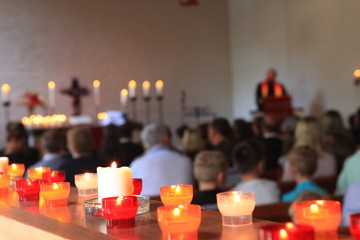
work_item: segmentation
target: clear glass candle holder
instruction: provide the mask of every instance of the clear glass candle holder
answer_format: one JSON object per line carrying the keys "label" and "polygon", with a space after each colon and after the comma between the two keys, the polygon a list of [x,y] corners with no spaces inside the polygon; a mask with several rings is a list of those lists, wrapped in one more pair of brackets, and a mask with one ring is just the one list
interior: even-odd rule
{"label": "clear glass candle holder", "polygon": [[23,164],[19,164],[13,163],[8,166],[8,175],[9,175],[11,180],[15,180],[20,179],[22,178],[25,172],[25,165]]}
{"label": "clear glass candle holder", "polygon": [[10,184],[10,179],[8,175],[4,173],[0,173],[0,193],[4,193],[8,192],[8,191]]}
{"label": "clear glass candle holder", "polygon": [[45,205],[47,207],[56,207],[67,206],[69,194],[70,194],[70,183],[68,182],[57,182],[55,183],[43,183],[41,187],[42,195],[44,199]]}
{"label": "clear glass candle holder", "polygon": [[193,196],[193,185],[181,184],[179,185],[172,185],[160,187],[160,196],[162,203],[166,206],[173,206],[190,204],[192,200]]}
{"label": "clear glass candle holder", "polygon": [[133,178],[132,180],[134,188],[133,195],[140,195],[142,190],[142,179],[140,178]]}
{"label": "clear glass candle holder", "polygon": [[96,173],[85,173],[83,174],[78,174],[74,176],[75,180],[75,184],[78,190],[78,195],[80,196],[84,196],[96,194],[98,193],[98,178]]}
{"label": "clear glass candle holder", "polygon": [[302,224],[306,224],[312,226],[316,232],[336,232],[340,224],[341,220],[341,206],[340,202],[336,201],[324,200],[315,200],[311,201],[306,201],[298,202],[294,203],[294,212],[295,218],[297,223]]}
{"label": "clear glass candle holder", "polygon": [[255,207],[254,192],[234,191],[229,192],[223,192],[217,194],[217,205],[219,210],[222,215],[222,221],[224,226],[240,226],[252,224],[252,213]]}
{"label": "clear glass candle holder", "polygon": [[15,189],[18,194],[19,200],[19,202],[32,201],[38,201],[39,199],[40,188],[41,184],[41,180],[39,179],[19,179],[21,180],[16,180],[15,185]]}
{"label": "clear glass candle holder", "polygon": [[188,239],[197,240],[197,231],[200,225],[201,221],[201,207],[198,205],[188,205],[168,206],[162,206],[157,208],[158,223],[162,231],[163,239],[173,240]]}
{"label": "clear glass candle holder", "polygon": [[50,172],[51,170],[51,168],[49,167],[36,167],[38,168],[29,169],[27,170],[28,174],[28,178],[31,179],[42,179],[42,174],[46,172]]}
{"label": "clear glass candle holder", "polygon": [[313,227],[312,227],[308,225],[296,224],[289,222],[287,223],[277,224],[273,224],[267,225],[260,227],[259,232],[259,234],[260,240],[314,240],[315,236]]}
{"label": "clear glass candle holder", "polygon": [[66,178],[65,171],[47,171],[49,172],[44,172],[42,173],[42,177],[43,183],[49,183],[60,182],[64,182]]}
{"label": "clear glass candle holder", "polygon": [[135,196],[120,196],[118,197],[111,197],[102,199],[102,212],[106,220],[106,224],[108,229],[124,228],[135,227],[135,217],[137,213],[138,207],[138,198]]}
{"label": "clear glass candle holder", "polygon": [[353,214],[349,217],[350,222],[349,226],[352,237],[356,240],[360,240],[360,213],[355,213],[357,214]]}

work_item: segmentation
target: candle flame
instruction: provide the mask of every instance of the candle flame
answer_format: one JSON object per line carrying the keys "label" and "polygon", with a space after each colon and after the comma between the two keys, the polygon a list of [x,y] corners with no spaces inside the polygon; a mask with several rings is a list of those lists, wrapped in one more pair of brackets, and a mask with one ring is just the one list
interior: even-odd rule
{"label": "candle flame", "polygon": [[54,177],[56,172],[54,171],[52,171],[51,174],[52,177]]}
{"label": "candle flame", "polygon": [[320,205],[324,205],[324,201],[323,200],[319,200],[315,202],[317,203],[316,204]]}
{"label": "candle flame", "polygon": [[142,85],[144,89],[145,88],[150,88],[150,82],[146,80],[147,81],[144,81]]}
{"label": "candle flame", "polygon": [[291,229],[295,228],[295,225],[293,223],[289,222],[287,223],[286,224],[286,228]]}
{"label": "candle flame", "polygon": [[86,180],[90,180],[91,176],[91,174],[90,173],[86,173],[85,172],[84,177]]}
{"label": "candle flame", "polygon": [[156,87],[159,88],[163,88],[164,86],[164,84],[162,80],[158,80],[157,82],[156,80]]}
{"label": "candle flame", "polygon": [[286,230],[285,229],[281,229],[279,232],[279,235],[280,239],[287,239],[288,238],[288,234]]}
{"label": "candle flame", "polygon": [[11,165],[12,170],[13,169],[17,169],[17,165],[14,163],[12,164]]}
{"label": "candle flame", "polygon": [[30,180],[27,180],[27,185],[29,186],[33,185],[32,184]]}
{"label": "candle flame", "polygon": [[10,85],[6,83],[4,85],[3,83],[1,90],[2,88],[2,92],[7,93],[10,91]]}
{"label": "candle flame", "polygon": [[99,120],[105,120],[107,117],[107,113],[103,112],[100,112],[100,114],[99,112],[97,116]]}
{"label": "candle flame", "polygon": [[116,203],[117,205],[121,205],[123,200],[123,197],[121,196],[117,198]]}
{"label": "candle flame", "polygon": [[111,168],[117,168],[117,164],[115,161],[113,163],[112,161]]}
{"label": "candle flame", "polygon": [[131,88],[135,88],[137,85],[135,80],[131,80],[130,82],[129,80],[128,87]]}
{"label": "candle flame", "polygon": [[43,172],[43,168],[42,167],[38,167],[34,169],[36,170],[35,171],[39,172]]}
{"label": "candle flame", "polygon": [[310,211],[313,213],[318,213],[319,212],[319,208],[317,204],[312,204],[310,207]]}
{"label": "candle flame", "polygon": [[173,211],[173,215],[176,217],[180,216],[180,209],[179,208],[175,208]]}
{"label": "candle flame", "polygon": [[360,78],[360,69],[356,69],[354,72],[354,76],[357,78]]}
{"label": "candle flame", "polygon": [[237,193],[239,192],[233,192],[233,198],[235,202],[240,202],[241,199],[239,194]]}
{"label": "candle flame", "polygon": [[54,190],[58,190],[59,189],[59,185],[57,183],[53,183],[53,188]]}
{"label": "candle flame", "polygon": [[93,87],[98,88],[100,87],[100,81],[98,80],[94,80],[93,83]]}
{"label": "candle flame", "polygon": [[126,89],[122,89],[120,93],[121,95],[126,96],[128,95],[128,90]]}
{"label": "candle flame", "polygon": [[56,85],[54,81],[49,81],[48,83],[48,87],[49,89],[53,89],[57,86]]}

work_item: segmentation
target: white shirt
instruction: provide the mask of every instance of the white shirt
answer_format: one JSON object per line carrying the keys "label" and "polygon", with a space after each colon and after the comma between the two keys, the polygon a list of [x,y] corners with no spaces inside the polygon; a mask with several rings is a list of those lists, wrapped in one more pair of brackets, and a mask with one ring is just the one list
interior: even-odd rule
{"label": "white shirt", "polygon": [[192,184],[192,166],[191,161],[188,157],[170,149],[165,146],[156,146],[151,148],[143,155],[134,160],[129,167],[133,170],[132,171],[133,178],[142,178],[143,186],[141,194],[148,196],[160,196],[160,187],[175,184]]}
{"label": "white shirt", "polygon": [[256,206],[276,203],[280,201],[280,191],[276,183],[276,182],[270,180],[264,179],[255,179],[253,180],[240,182],[231,190],[236,191],[249,191],[254,192],[255,198],[255,202]]}

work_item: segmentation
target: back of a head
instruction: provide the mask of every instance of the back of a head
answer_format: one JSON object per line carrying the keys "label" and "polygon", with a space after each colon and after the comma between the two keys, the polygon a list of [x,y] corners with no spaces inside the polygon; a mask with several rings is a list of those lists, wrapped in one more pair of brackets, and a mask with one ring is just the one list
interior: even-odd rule
{"label": "back of a head", "polygon": [[223,118],[215,118],[210,124],[210,125],[217,133],[226,138],[230,138],[232,135],[232,130],[230,125],[227,119]]}
{"label": "back of a head", "polygon": [[321,155],[323,151],[323,141],[322,134],[320,126],[318,122],[315,118],[311,117],[306,117],[306,118],[299,120],[296,126],[295,133],[295,142],[294,146],[296,147],[301,146],[310,146],[314,149],[315,149],[318,154]]}
{"label": "back of a head", "polygon": [[248,140],[252,138],[253,136],[252,127],[251,129],[251,124],[246,121],[242,119],[236,119],[234,122],[234,132],[236,136],[237,140],[241,141],[242,140]]}
{"label": "back of a head", "polygon": [[193,152],[202,150],[205,146],[205,143],[201,136],[201,134],[199,130],[187,129],[184,133],[182,138],[181,141],[182,146],[185,152]]}
{"label": "back of a head", "polygon": [[87,154],[91,153],[93,141],[92,136],[89,129],[88,128],[80,127],[76,127],[71,129],[67,132],[67,143],[70,150],[71,151],[75,151],[80,154]]}
{"label": "back of a head", "polygon": [[25,127],[22,123],[16,122],[12,122],[7,125],[7,141],[12,140],[10,139],[15,139],[19,140],[22,139],[26,139],[28,138],[28,134]]}
{"label": "back of a head", "polygon": [[226,163],[226,158],[223,153],[222,153],[218,151],[201,151],[196,157],[194,163],[193,171],[195,179],[199,182],[213,182],[217,180],[217,177],[220,172],[226,172],[227,167]]}
{"label": "back of a head", "polygon": [[66,142],[64,134],[63,134],[58,130],[48,130],[42,135],[41,139],[41,143],[46,152],[51,153],[58,153],[65,149],[65,142]]}
{"label": "back of a head", "polygon": [[164,125],[156,124],[150,124],[146,126],[145,127],[141,133],[141,137],[144,147],[148,149],[156,145],[165,144],[166,144],[164,141],[164,136],[166,136],[168,135],[166,127]]}
{"label": "back of a head", "polygon": [[263,125],[264,130],[266,130],[268,132],[276,133],[280,132],[281,128],[281,123],[278,117],[273,114],[266,114],[264,118]]}
{"label": "back of a head", "polygon": [[126,123],[128,124],[125,124],[119,127],[118,130],[119,138],[126,138],[131,139],[132,135],[132,131],[133,129],[131,125],[131,124]]}
{"label": "back of a head", "polygon": [[329,110],[321,117],[321,121],[320,121],[323,132],[326,135],[335,135],[339,133],[343,133],[345,130],[343,120],[339,112],[334,110]]}
{"label": "back of a head", "polygon": [[295,134],[296,125],[300,118],[298,116],[294,115],[289,115],[291,116],[286,117],[282,125],[282,131],[286,134],[292,136]]}
{"label": "back of a head", "polygon": [[290,165],[294,165],[297,169],[298,173],[302,176],[306,177],[310,177],[313,176],[317,169],[318,156],[315,150],[310,147],[306,146],[299,146],[301,147],[296,147],[291,150],[288,155],[288,158]]}
{"label": "back of a head", "polygon": [[234,165],[238,172],[242,174],[246,174],[252,172],[256,169],[258,163],[264,159],[264,149],[260,142],[259,142],[255,140],[251,140],[249,141],[245,141],[240,143],[234,148],[233,155],[233,161]]}

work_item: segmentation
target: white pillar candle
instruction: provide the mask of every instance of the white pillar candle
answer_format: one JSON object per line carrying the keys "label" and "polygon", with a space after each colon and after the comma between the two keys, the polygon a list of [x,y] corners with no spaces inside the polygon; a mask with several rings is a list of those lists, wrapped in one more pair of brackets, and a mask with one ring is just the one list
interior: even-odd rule
{"label": "white pillar candle", "polygon": [[94,104],[95,102],[95,107],[100,107],[100,81],[98,80],[94,80],[93,83],[94,100],[95,101]]}
{"label": "white pillar candle", "polygon": [[128,96],[128,90],[126,89],[122,89],[120,93],[120,103],[123,109],[125,110],[127,102]]}
{"label": "white pillar candle", "polygon": [[2,85],[1,89],[2,93],[1,95],[2,103],[10,102],[10,89],[11,91],[10,85],[5,83],[5,84]]}
{"label": "white pillar candle", "polygon": [[150,86],[151,86],[149,81],[144,81],[142,85],[143,95],[145,98],[151,97],[150,96]]}
{"label": "white pillar candle", "polygon": [[135,80],[131,80],[131,82],[130,80],[128,85],[129,97],[131,98],[135,98],[136,96],[136,87],[137,85]]}
{"label": "white pillar candle", "polygon": [[7,173],[8,166],[9,162],[9,159],[6,157],[0,157],[0,172],[3,173]]}
{"label": "white pillar candle", "polygon": [[156,84],[156,93],[158,97],[162,97],[163,95],[163,90],[164,84],[162,80],[157,80],[155,86]]}
{"label": "white pillar candle", "polygon": [[85,173],[83,174],[79,174],[75,175],[75,184],[78,190],[78,194],[81,196],[93,194],[96,194],[98,191],[98,181],[97,174],[95,173]]}
{"label": "white pillar candle", "polygon": [[55,107],[55,89],[56,85],[55,82],[51,81],[48,84],[49,104],[49,106],[53,111]]}
{"label": "white pillar candle", "polygon": [[133,195],[132,171],[129,167],[123,167],[117,168],[115,161],[111,167],[97,167],[98,185],[98,197],[100,202],[102,198],[117,196],[126,196]]}

